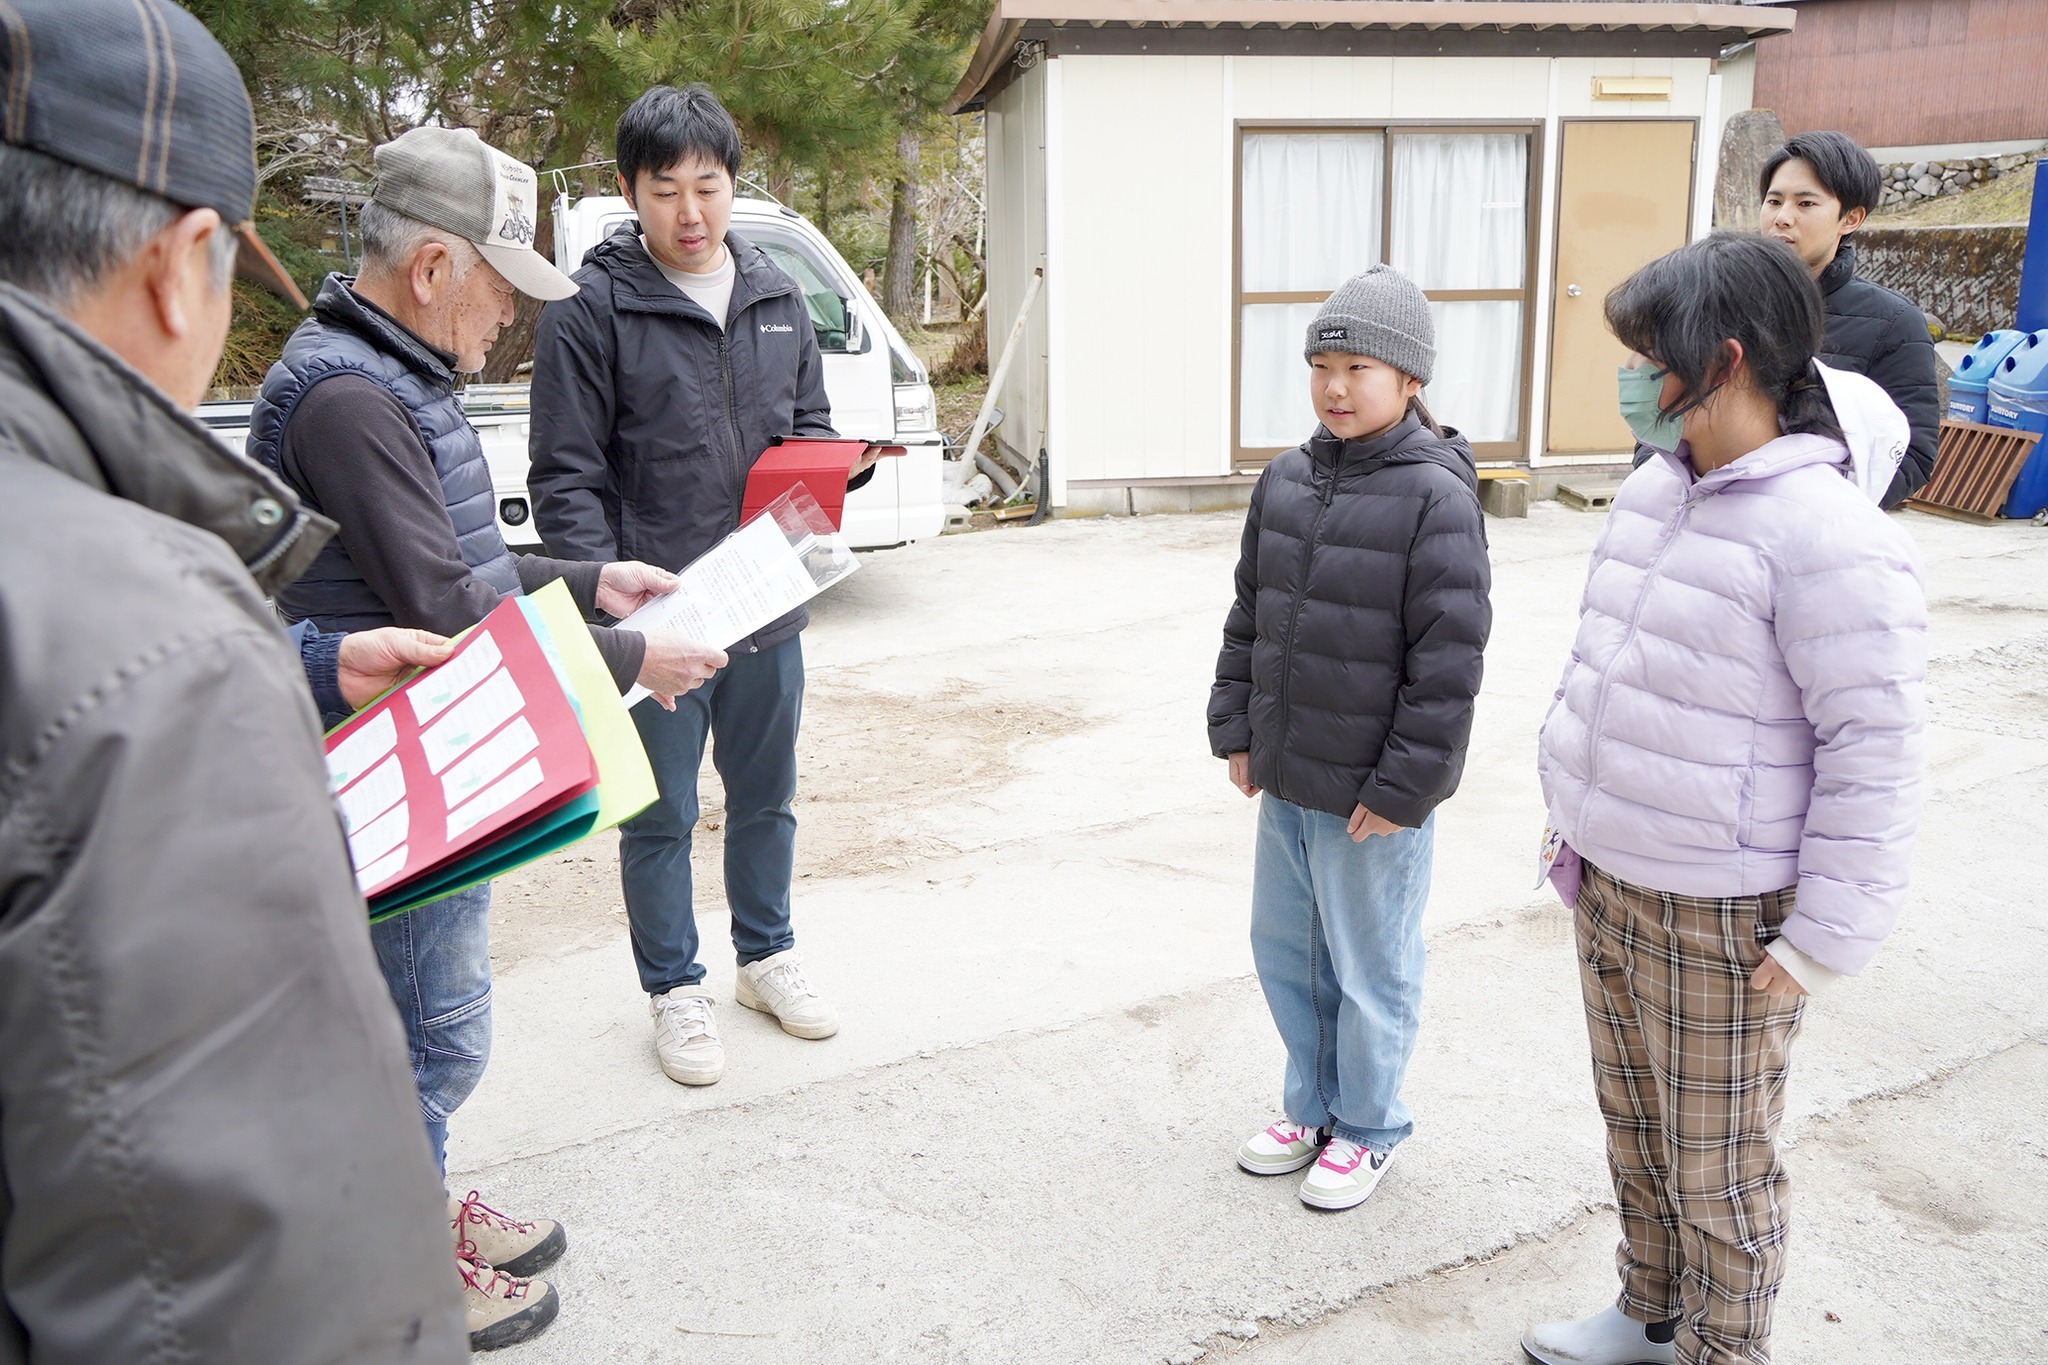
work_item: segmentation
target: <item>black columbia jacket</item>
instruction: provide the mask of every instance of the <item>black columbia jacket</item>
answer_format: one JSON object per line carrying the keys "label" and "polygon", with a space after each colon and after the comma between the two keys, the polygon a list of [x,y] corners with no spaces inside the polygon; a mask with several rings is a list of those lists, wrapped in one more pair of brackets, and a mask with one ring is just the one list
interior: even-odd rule
{"label": "black columbia jacket", "polygon": [[[589,252],[573,277],[581,292],[546,306],[536,327],[528,485],[534,495],[536,527],[552,556],[577,560],[640,560],[673,570],[685,566],[738,528],[747,473],[776,436],[833,436],[816,335],[798,285],[760,250],[733,233],[725,239],[737,271],[725,330],[662,275],[640,240],[638,221],[624,224]],[[797,634],[809,619],[801,607],[735,648],[765,649]]]}
{"label": "black columbia jacket", "polygon": [[1942,412],[1935,353],[1924,314],[1904,295],[1856,275],[1853,239],[1844,239],[1835,258],[1818,278],[1826,309],[1825,335],[1818,359],[1832,366],[1866,375],[1881,386],[1906,416],[1911,432],[1908,448],[1881,505],[1891,510],[1929,481],[1935,461]]}
{"label": "black columbia jacket", "polygon": [[322,759],[321,738],[299,661],[262,598],[307,566],[333,529],[252,461],[232,453],[133,370],[34,298],[0,284],[0,482],[10,513],[0,544],[0,1284],[0,1365],[187,1361],[215,1365],[359,1365],[467,1361],[467,1342],[442,1190],[429,1154],[402,1032],[375,960]]}
{"label": "black columbia jacket", "polygon": [[1207,717],[1212,753],[1250,752],[1252,782],[1292,804],[1348,818],[1358,804],[1402,827],[1417,827],[1458,788],[1491,624],[1490,569],[1472,453],[1462,436],[1432,433],[1413,416],[1370,442],[1344,442],[1325,431],[1272,461],[1254,489]]}

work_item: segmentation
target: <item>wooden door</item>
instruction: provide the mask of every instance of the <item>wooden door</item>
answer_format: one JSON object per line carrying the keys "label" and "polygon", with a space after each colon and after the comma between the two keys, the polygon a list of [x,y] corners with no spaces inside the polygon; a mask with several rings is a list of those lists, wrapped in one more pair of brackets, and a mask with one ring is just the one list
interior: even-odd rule
{"label": "wooden door", "polygon": [[1627,352],[1606,330],[1602,309],[1606,294],[1641,265],[1689,242],[1697,123],[1692,120],[1627,120],[1566,120],[1562,128],[1546,453],[1565,459],[1629,451],[1634,443],[1618,411],[1615,373]]}

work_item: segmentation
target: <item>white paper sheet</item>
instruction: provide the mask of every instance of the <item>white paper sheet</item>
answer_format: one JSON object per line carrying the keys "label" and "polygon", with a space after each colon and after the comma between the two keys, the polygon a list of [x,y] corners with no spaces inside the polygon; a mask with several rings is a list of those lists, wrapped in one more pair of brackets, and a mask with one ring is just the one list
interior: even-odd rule
{"label": "white paper sheet", "polygon": [[402,801],[390,811],[367,824],[349,840],[352,863],[358,867],[367,867],[380,861],[392,850],[407,841],[409,830],[409,804]]}
{"label": "white paper sheet", "polygon": [[544,774],[540,761],[535,757],[447,816],[447,840],[452,843],[482,820],[500,811],[541,783]]}
{"label": "white paper sheet", "polygon": [[401,764],[395,755],[385,760],[363,778],[344,791],[338,799],[346,833],[352,835],[375,817],[381,815],[406,794],[406,784]]}
{"label": "white paper sheet", "polygon": [[459,657],[422,678],[404,693],[413,707],[418,724],[423,726],[495,671],[502,661],[500,650],[490,634],[484,633],[466,647]]}
{"label": "white paper sheet", "polygon": [[[678,589],[622,619],[619,628],[643,631],[673,631],[698,642],[725,649],[810,600],[823,589],[804,562],[803,552],[816,542],[811,536],[794,545],[773,516],[762,514],[680,572]],[[633,706],[651,694],[637,684],[624,696],[625,705]]]}
{"label": "white paper sheet", "polygon": [[338,792],[346,788],[380,759],[394,750],[396,743],[395,722],[388,710],[380,713],[335,747],[326,757],[330,780],[330,790]]}
{"label": "white paper sheet", "polygon": [[530,723],[521,716],[470,753],[442,776],[444,787],[444,808],[452,811],[466,799],[511,768],[513,764],[539,747],[539,740]]}
{"label": "white paper sheet", "polygon": [[422,749],[431,772],[438,774],[522,708],[525,701],[509,671],[501,669],[443,716],[420,734]]}
{"label": "white paper sheet", "polygon": [[367,893],[369,889],[401,870],[405,864],[409,850],[407,845],[401,845],[397,849],[358,872],[357,879],[360,892]]}

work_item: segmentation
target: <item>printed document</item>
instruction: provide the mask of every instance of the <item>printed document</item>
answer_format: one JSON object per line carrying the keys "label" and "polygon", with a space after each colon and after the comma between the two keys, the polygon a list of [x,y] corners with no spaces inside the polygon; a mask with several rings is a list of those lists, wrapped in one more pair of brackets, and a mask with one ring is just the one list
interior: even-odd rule
{"label": "printed document", "polygon": [[[755,518],[679,573],[679,588],[619,621],[619,628],[641,631],[673,631],[700,643],[726,649],[811,599],[855,565],[850,555],[837,556],[834,574],[820,583],[805,558],[821,541],[815,534],[801,534],[795,542],[772,514]],[[633,706],[651,694],[637,684],[624,696],[625,705]]]}

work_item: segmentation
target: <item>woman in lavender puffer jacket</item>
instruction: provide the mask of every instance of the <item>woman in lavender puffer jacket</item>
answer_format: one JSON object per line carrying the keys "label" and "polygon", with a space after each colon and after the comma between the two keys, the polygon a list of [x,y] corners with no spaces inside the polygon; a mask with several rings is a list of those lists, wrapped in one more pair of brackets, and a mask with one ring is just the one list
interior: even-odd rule
{"label": "woman in lavender puffer jacket", "polygon": [[1866,965],[1893,924],[1904,895],[1921,796],[1926,613],[1919,560],[1911,539],[1858,489],[1844,436],[1874,425],[1836,406],[1861,390],[1836,384],[1833,402],[1812,360],[1825,322],[1821,297],[1793,253],[1771,239],[1722,233],[1647,265],[1608,296],[1605,316],[1618,339],[1663,371],[1662,416],[1683,421],[1677,452],[1650,460],[1625,482],[1592,558],[1576,643],[1541,738],[1539,764],[1551,822],[1552,879],[1573,906],[1596,1084],[1622,1226],[1619,1303],[1590,1318],[1532,1328],[1522,1343],[1539,1362],[1766,1363],[1772,1314],[1783,1267],[1785,1177],[1775,1150],[1789,1052],[1807,992]]}

